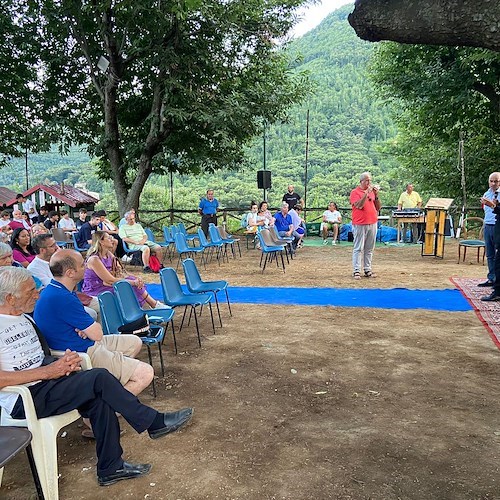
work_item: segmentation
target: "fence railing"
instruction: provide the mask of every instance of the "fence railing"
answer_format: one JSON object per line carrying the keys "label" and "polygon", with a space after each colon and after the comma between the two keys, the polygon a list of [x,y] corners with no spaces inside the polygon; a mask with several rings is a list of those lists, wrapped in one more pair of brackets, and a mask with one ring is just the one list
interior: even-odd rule
{"label": "fence railing", "polygon": [[[150,227],[157,231],[161,231],[161,227],[183,222],[186,226],[189,232],[200,225],[200,217],[197,210],[186,210],[173,208],[175,209],[157,210],[139,210],[137,220],[146,227]],[[224,222],[229,231],[236,232],[241,228],[240,223],[241,219],[244,214],[249,212],[248,208],[224,208],[218,214],[219,222]],[[308,223],[317,222],[321,222],[323,212],[327,209],[325,207],[311,208],[307,208],[302,211],[304,218]],[[453,227],[457,229],[462,207],[452,205],[448,213],[451,217],[453,221]],[[380,215],[391,217],[388,221],[388,225],[396,225],[391,218],[392,212],[398,207],[390,206],[381,206]],[[483,217],[483,211],[481,207],[467,207],[465,213],[475,216]],[[339,207],[344,222],[349,222],[351,219],[351,207]],[[112,221],[119,221],[119,215],[117,211],[111,211],[107,214]],[[279,211],[279,208],[270,207],[269,210],[273,213]]]}

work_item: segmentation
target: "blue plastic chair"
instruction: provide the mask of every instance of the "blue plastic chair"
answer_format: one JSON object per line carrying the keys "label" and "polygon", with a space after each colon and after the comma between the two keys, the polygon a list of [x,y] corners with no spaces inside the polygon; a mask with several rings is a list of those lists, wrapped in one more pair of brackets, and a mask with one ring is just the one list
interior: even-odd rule
{"label": "blue plastic chair", "polygon": [[164,241],[166,244],[170,245],[175,243],[172,233],[171,228],[167,226],[165,226],[161,229],[163,229]]}
{"label": "blue plastic chair", "polygon": [[[105,335],[114,334],[120,334],[118,328],[128,323],[121,315],[118,305],[118,300],[111,292],[105,291],[98,295],[103,331]],[[147,347],[149,363],[154,369],[151,350],[151,345],[157,344],[159,352],[161,366],[162,376],[165,376],[162,347],[165,331],[163,327],[159,325],[151,325],[149,333],[145,336],[140,337],[143,344]],[[156,399],[156,392],[155,381],[153,377],[153,395]]]}
{"label": "blue plastic chair", "polygon": [[233,258],[236,258],[236,253],[234,249],[235,244],[237,245],[240,258],[241,258],[240,238],[236,238],[232,235],[228,233],[227,232],[224,226],[217,226],[217,229],[222,240],[226,246],[229,245],[231,249],[233,256]]}
{"label": "blue plastic chair", "polygon": [[[263,274],[266,267],[268,261],[270,262],[274,257],[276,260],[277,267],[279,267],[278,254],[281,256],[281,260],[283,272],[285,272],[285,265],[283,257],[283,252],[285,249],[285,245],[273,245],[269,234],[269,230],[264,229],[256,234],[258,238],[261,246],[261,254],[260,265]],[[262,266],[262,262],[265,255],[263,266]]]}
{"label": "blue plastic chair", "polygon": [[165,242],[160,242],[156,241],[153,231],[149,228],[146,228],[144,229],[149,241],[151,241],[162,247],[168,247],[168,243],[167,245]]}
{"label": "blue plastic chair", "polygon": [[213,281],[204,281],[202,280],[198,269],[195,263],[192,259],[187,259],[182,262],[187,288],[192,293],[204,293],[209,292],[213,293],[215,299],[220,325],[222,328],[222,323],[217,293],[221,291],[225,292],[228,308],[231,317],[232,313],[227,289],[228,287],[228,282],[223,280]]}
{"label": "blue plastic chair", "polygon": [[222,256],[224,260],[224,255],[229,263],[229,259],[227,253],[227,246],[224,242],[219,233],[216,226],[212,223],[210,223],[208,228],[209,232],[210,240],[214,243],[216,243],[224,245],[224,251],[222,255]]}
{"label": "blue plastic chair", "polygon": [[185,237],[187,242],[189,243],[190,241],[194,243],[192,244],[195,245],[195,240],[199,238],[197,233],[188,233],[186,228],[183,222],[178,222],[177,226],[179,230]]}
{"label": "blue plastic chair", "polygon": [[74,248],[75,250],[81,253],[86,253],[87,251],[90,247],[84,248],[83,248],[78,245],[77,238],[76,239],[77,233],[75,232],[72,233],[72,237]]}
{"label": "blue plastic chair", "polygon": [[192,247],[188,246],[187,242],[183,233],[177,232],[174,237],[176,250],[179,255],[179,259],[177,263],[176,270],[177,271],[179,264],[182,260],[183,256],[189,257],[193,257],[197,254],[199,254],[202,262],[205,268],[206,268],[205,260],[203,254],[205,249],[201,246],[197,247]]}
{"label": "blue plastic chair", "polygon": [[202,229],[200,227],[198,230],[198,234],[200,246],[206,250],[207,248],[211,259],[215,250],[216,254],[216,258],[220,267],[220,255],[222,251],[223,243],[221,242],[217,243],[210,241],[208,241]]}
{"label": "blue plastic chair", "polygon": [[139,252],[143,253],[139,250],[134,250],[130,249],[127,243],[122,239],[122,246],[124,251],[126,255],[131,255],[132,257],[135,253]]}
{"label": "blue plastic chair", "polygon": [[151,324],[160,324],[165,325],[165,333],[167,333],[169,323],[171,322],[175,353],[177,353],[174,324],[173,319],[175,312],[173,309],[156,309],[148,310],[141,308],[133,289],[132,285],[127,280],[121,280],[113,284],[113,289],[117,300],[117,304],[121,315],[125,323],[130,323],[142,317],[146,314]]}
{"label": "blue plastic chair", "polygon": [[194,314],[195,323],[199,346],[201,347],[201,341],[196,311],[196,307],[201,307],[208,304],[210,310],[213,332],[215,335],[215,328],[212,309],[210,301],[212,296],[206,293],[192,294],[187,294],[183,291],[178,277],[176,271],[172,268],[165,268],[160,271],[160,280],[165,303],[174,308],[184,306],[184,313],[179,331],[181,331],[183,326],[188,306],[190,309],[190,317]]}

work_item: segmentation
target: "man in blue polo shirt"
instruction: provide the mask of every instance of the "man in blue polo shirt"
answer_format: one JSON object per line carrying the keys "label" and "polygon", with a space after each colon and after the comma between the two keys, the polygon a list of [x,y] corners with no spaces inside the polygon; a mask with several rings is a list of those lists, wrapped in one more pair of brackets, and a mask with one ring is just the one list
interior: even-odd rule
{"label": "man in blue polo shirt", "polygon": [[205,235],[208,237],[208,229],[210,222],[217,226],[217,219],[216,214],[218,210],[219,206],[218,200],[214,198],[214,191],[210,188],[206,193],[206,198],[202,198],[198,208],[198,212],[202,217],[201,223],[201,227]]}
{"label": "man in blue polo shirt", "polygon": [[278,212],[274,215],[275,221],[275,226],[280,236],[294,237],[294,241],[292,243],[292,247],[295,251],[297,244],[298,238],[294,234],[294,229],[291,215],[289,213],[289,208],[288,203],[284,202],[283,201],[280,212]]}
{"label": "man in blue polo shirt", "polygon": [[154,372],[152,366],[133,358],[141,351],[142,343],[140,338],[134,335],[103,335],[102,328],[86,311],[74,291],[78,282],[82,281],[85,267],[81,253],[68,249],[61,249],[50,258],[50,269],[54,278],[43,290],[35,307],[34,318],[51,349],[64,350],[68,349],[78,352],[86,352],[90,357],[93,367],[105,368],[117,378],[127,390],[137,395],[153,380]]}

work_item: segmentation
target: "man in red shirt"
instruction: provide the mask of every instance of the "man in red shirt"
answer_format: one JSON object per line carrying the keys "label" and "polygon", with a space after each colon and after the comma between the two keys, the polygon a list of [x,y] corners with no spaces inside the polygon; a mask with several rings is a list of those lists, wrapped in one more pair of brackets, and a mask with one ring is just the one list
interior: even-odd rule
{"label": "man in red shirt", "polygon": [[353,265],[353,275],[354,279],[361,279],[361,267],[363,265],[364,277],[373,277],[377,276],[372,272],[372,262],[373,252],[375,245],[377,229],[378,215],[381,205],[378,195],[379,187],[371,184],[371,173],[365,172],[360,175],[360,185],[350,192],[350,201],[352,208],[352,227],[354,240],[353,255],[352,259]]}

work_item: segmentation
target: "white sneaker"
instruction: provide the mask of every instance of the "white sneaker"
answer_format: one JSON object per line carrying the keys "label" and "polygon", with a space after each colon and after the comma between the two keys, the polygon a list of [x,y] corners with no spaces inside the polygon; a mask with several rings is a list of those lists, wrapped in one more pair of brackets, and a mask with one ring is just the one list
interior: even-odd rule
{"label": "white sneaker", "polygon": [[332,240],[332,245],[335,246],[337,244],[335,240]]}
{"label": "white sneaker", "polygon": [[328,241],[327,243],[327,239],[324,239],[323,241],[323,245],[327,245]]}
{"label": "white sneaker", "polygon": [[122,262],[126,263],[130,263],[133,257],[131,256],[133,255],[125,255],[121,258]]}
{"label": "white sneaker", "polygon": [[155,306],[154,309],[171,309],[171,307],[159,301],[157,301]]}

